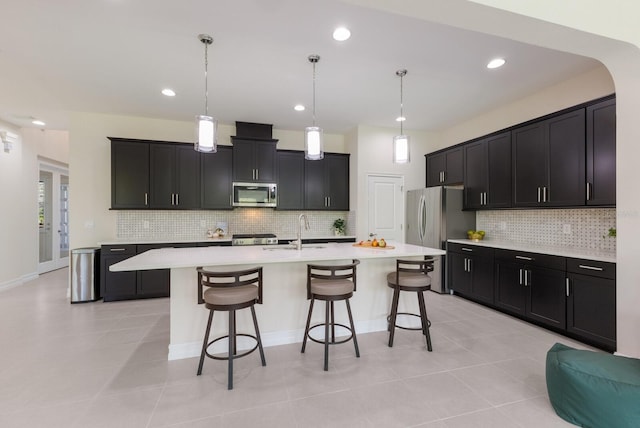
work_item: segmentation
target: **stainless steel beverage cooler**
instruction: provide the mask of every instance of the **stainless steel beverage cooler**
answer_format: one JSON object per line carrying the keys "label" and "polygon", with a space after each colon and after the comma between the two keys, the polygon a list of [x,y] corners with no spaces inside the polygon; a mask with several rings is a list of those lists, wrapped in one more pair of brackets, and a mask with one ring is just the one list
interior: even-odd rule
{"label": "stainless steel beverage cooler", "polygon": [[71,250],[70,273],[70,291],[71,303],[75,303],[92,302],[100,299],[100,248],[80,248]]}

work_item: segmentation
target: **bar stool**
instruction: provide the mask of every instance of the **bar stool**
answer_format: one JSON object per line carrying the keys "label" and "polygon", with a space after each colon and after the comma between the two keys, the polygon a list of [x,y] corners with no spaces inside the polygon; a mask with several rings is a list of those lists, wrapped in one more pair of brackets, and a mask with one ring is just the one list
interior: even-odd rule
{"label": "bar stool", "polygon": [[[361,262],[355,259],[350,264],[329,266],[307,264],[307,300],[311,299],[301,352],[305,352],[307,338],[313,341],[324,345],[324,370],[328,372],[328,353],[329,346],[344,343],[353,339],[356,354],[356,358],[360,356],[352,314],[349,301],[356,289],[356,266]],[[335,322],[334,309],[334,301],[345,300],[350,325],[349,327]],[[310,327],[315,299],[325,301],[325,322]],[[343,340],[335,341],[335,326],[339,326],[349,330],[350,335]],[[311,337],[310,331],[319,326],[325,326],[324,342]],[[328,336],[331,329],[331,337]]]}
{"label": "bar stool", "polygon": [[[214,272],[198,267],[198,304],[203,304],[210,310],[198,368],[197,375],[201,375],[205,356],[217,360],[228,360],[228,390],[233,389],[233,360],[247,355],[259,348],[262,366],[266,366],[265,358],[259,331],[254,304],[262,304],[262,267],[232,272]],[[214,311],[228,311],[229,330],[227,335],[209,341],[209,337],[213,318]],[[255,335],[236,333],[236,311],[250,306],[255,331]],[[209,353],[208,348],[213,344],[228,337],[228,357],[217,356]],[[251,349],[240,354],[236,353],[236,340],[238,336],[250,337],[256,341],[256,345]],[[204,286],[209,288],[203,292]]]}
{"label": "bar stool", "polygon": [[[407,330],[421,330],[426,338],[428,351],[432,351],[432,347],[429,329],[431,323],[427,316],[426,307],[423,292],[431,289],[431,279],[427,273],[433,270],[433,259],[425,256],[424,260],[410,260],[396,259],[396,271],[390,272],[387,276],[387,285],[394,290],[390,314],[387,318],[389,333],[389,347],[393,346],[395,327]],[[398,308],[399,296],[401,291],[413,292],[417,293],[420,314],[409,313],[403,312],[399,313]],[[405,327],[397,325],[396,321],[398,314],[419,317],[421,321],[421,327]]]}

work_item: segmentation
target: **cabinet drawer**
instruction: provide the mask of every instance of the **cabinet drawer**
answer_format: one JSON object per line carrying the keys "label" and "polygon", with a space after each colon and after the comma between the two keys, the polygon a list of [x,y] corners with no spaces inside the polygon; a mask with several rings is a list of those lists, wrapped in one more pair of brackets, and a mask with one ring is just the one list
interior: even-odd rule
{"label": "cabinet drawer", "polygon": [[610,279],[615,279],[616,268],[616,264],[607,262],[589,260],[587,259],[581,259],[567,258],[567,270],[568,272]]}
{"label": "cabinet drawer", "polygon": [[565,270],[566,266],[566,259],[562,257],[543,254],[509,250],[499,249],[495,249],[495,258],[511,262],[523,264],[530,266],[537,266],[552,269]]}
{"label": "cabinet drawer", "polygon": [[487,247],[476,245],[470,244],[470,245],[455,243],[447,243],[447,251],[454,252],[463,254],[474,255],[482,257],[489,257],[493,256],[494,252],[494,248]]}
{"label": "cabinet drawer", "polygon": [[101,248],[101,253],[104,257],[104,255],[127,255],[131,256],[136,255],[136,245],[130,244],[132,245],[103,245]]}

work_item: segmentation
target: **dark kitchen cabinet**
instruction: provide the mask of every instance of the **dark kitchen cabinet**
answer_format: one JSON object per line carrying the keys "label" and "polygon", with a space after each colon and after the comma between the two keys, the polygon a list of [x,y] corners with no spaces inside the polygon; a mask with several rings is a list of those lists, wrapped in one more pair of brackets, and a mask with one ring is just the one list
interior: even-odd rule
{"label": "dark kitchen cabinet", "polygon": [[113,272],[109,271],[109,267],[114,264],[136,255],[136,245],[103,245],[100,252],[101,274],[101,294],[105,302],[119,300],[136,298],[137,292],[137,275],[135,271]]}
{"label": "dark kitchen cabinet", "polygon": [[494,249],[478,246],[449,243],[447,247],[447,255],[449,271],[448,274],[450,279],[449,286],[456,293],[487,304],[493,304],[494,298]]}
{"label": "dark kitchen cabinet", "polygon": [[592,344],[612,352],[616,350],[616,295],[615,264],[595,261],[569,258],[567,262],[567,282],[566,286],[567,304],[567,331]]}
{"label": "dark kitchen cabinet", "polygon": [[200,153],[195,151],[192,145],[161,143],[150,143],[149,148],[150,186],[150,209],[193,209],[200,208]]}
{"label": "dark kitchen cabinet", "polygon": [[463,183],[464,175],[464,153],[462,147],[457,147],[426,155],[426,186],[428,187],[444,185],[459,184]]}
{"label": "dark kitchen cabinet", "polygon": [[615,205],[616,201],[616,114],[615,99],[609,99],[587,107],[586,114],[587,131],[586,136],[587,145],[586,156],[586,205]]}
{"label": "dark kitchen cabinet", "polygon": [[148,208],[149,198],[149,144],[114,138],[109,138],[111,141],[111,209],[144,209]]}
{"label": "dark kitchen cabinet", "polygon": [[535,123],[512,130],[512,145],[513,201],[515,207],[560,206],[584,206],[585,191],[585,109],[581,108]]}
{"label": "dark kitchen cabinet", "polygon": [[495,249],[495,305],[503,310],[547,326],[563,330],[566,326],[565,258],[547,255]]}
{"label": "dark kitchen cabinet", "polygon": [[[170,293],[170,269],[155,269],[153,270],[141,270],[136,272],[136,298],[169,297]],[[138,244],[136,247],[136,254],[141,254],[149,250],[165,248],[183,248],[191,246],[190,244]]]}
{"label": "dark kitchen cabinet", "polygon": [[231,137],[233,146],[233,180],[237,182],[256,182],[275,183],[277,178],[276,175],[276,145],[278,140],[272,139],[267,139],[261,140],[236,137]]}
{"label": "dark kitchen cabinet", "polygon": [[315,161],[305,160],[304,165],[305,189],[305,209],[343,211],[349,211],[349,155],[343,154],[325,153],[324,159]]}
{"label": "dark kitchen cabinet", "polygon": [[304,167],[305,165],[304,152],[298,151],[288,151],[280,150],[277,154],[277,169],[278,173],[277,184],[278,188],[277,205],[277,210],[302,210],[305,208],[304,203],[305,186]]}
{"label": "dark kitchen cabinet", "polygon": [[231,199],[232,189],[232,147],[218,145],[216,153],[204,153],[200,155],[201,185],[201,208],[218,210],[229,209],[233,208]]}
{"label": "dark kitchen cabinet", "polygon": [[464,154],[464,208],[469,209],[482,209],[507,208],[511,206],[511,132],[507,131],[463,146]]}

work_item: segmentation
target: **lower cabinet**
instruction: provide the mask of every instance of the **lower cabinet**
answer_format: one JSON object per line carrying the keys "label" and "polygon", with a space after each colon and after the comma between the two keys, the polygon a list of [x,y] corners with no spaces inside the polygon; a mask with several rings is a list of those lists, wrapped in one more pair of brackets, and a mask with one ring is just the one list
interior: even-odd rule
{"label": "lower cabinet", "polygon": [[105,302],[123,300],[164,297],[168,297],[170,293],[170,270],[166,269],[114,272],[109,271],[109,266],[149,250],[169,247],[178,248],[212,245],[230,245],[230,243],[207,243],[184,243],[150,244],[106,245],[101,246],[101,294]]}
{"label": "lower cabinet", "polygon": [[577,259],[567,259],[567,281],[566,285],[567,305],[567,331],[584,338],[589,342],[610,351],[616,351],[616,297],[615,264]]}
{"label": "lower cabinet", "polygon": [[495,302],[496,306],[508,312],[528,318],[542,324],[564,330],[566,326],[565,263],[565,258],[554,256],[497,249],[495,254],[496,262]]}
{"label": "lower cabinet", "polygon": [[477,246],[468,246],[453,243],[448,244],[449,288],[460,294],[470,298],[484,303],[493,304],[494,300],[494,249]]}
{"label": "lower cabinet", "polygon": [[482,246],[448,243],[448,265],[449,287],[457,294],[551,329],[608,351],[616,351],[616,300],[615,263],[611,263],[492,248]]}

